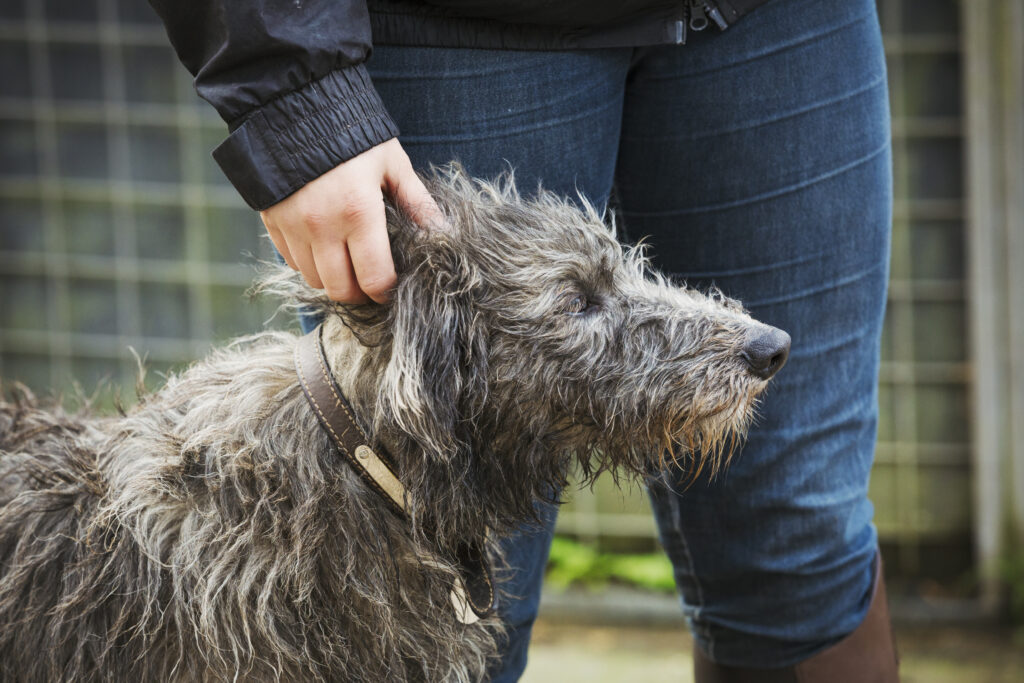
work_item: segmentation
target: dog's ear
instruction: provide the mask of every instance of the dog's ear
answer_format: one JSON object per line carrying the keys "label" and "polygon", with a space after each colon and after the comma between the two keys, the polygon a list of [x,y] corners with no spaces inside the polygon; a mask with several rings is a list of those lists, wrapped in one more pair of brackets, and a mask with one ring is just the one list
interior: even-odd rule
{"label": "dog's ear", "polygon": [[391,354],[382,378],[379,417],[390,421],[416,441],[419,448],[438,457],[450,459],[467,441],[461,434],[465,429],[465,417],[477,409],[476,401],[486,394],[482,387],[487,375],[487,350],[480,312],[475,304],[480,276],[453,235],[434,233],[407,247],[408,270],[401,275],[389,310],[390,330],[392,343]]}

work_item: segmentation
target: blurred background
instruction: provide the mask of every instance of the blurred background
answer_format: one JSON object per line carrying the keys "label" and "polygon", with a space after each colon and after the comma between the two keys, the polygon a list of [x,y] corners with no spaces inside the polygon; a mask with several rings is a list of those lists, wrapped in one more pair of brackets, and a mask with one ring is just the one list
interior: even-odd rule
{"label": "blurred background", "polygon": [[[1013,629],[1024,622],[1024,362],[1016,353],[1024,350],[1024,2],[1020,0],[879,0],[891,85],[896,188],[891,277],[880,386],[881,417],[877,455],[871,486],[908,681],[1024,680],[1023,635]],[[0,378],[25,382],[40,394],[90,395],[102,409],[133,400],[137,367],[129,346],[145,358],[150,386],[217,343],[267,325],[273,306],[244,298],[255,259],[270,256],[261,224],[221,175],[208,153],[225,136],[225,126],[208,105],[198,99],[146,0],[0,0]],[[579,491],[562,511],[528,680],[688,680],[688,640],[643,490],[620,491],[602,480],[592,491]],[[291,326],[293,321],[279,317],[271,325]]]}

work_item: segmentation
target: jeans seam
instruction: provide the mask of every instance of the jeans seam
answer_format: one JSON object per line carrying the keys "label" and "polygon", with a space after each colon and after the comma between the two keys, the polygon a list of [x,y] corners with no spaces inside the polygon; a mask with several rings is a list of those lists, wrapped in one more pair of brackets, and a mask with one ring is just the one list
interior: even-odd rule
{"label": "jeans seam", "polygon": [[[678,522],[681,513],[678,503],[678,496],[673,487],[667,486],[673,513],[673,526],[680,540],[680,544],[690,570],[690,575],[696,590],[697,606],[696,615],[700,616],[704,611],[705,603],[703,590],[695,569],[695,565],[682,525]],[[714,639],[710,630],[695,618],[691,620],[695,631],[699,630],[701,635],[707,644],[709,658],[714,659]]]}
{"label": "jeans seam", "polygon": [[618,103],[612,99],[598,107],[564,116],[546,120],[542,123],[513,127],[494,132],[463,135],[422,135],[412,134],[403,136],[404,141],[417,143],[458,142],[500,139],[555,127],[583,119],[594,114],[612,108]]}
{"label": "jeans seam", "polygon": [[887,137],[883,144],[860,157],[812,177],[791,184],[739,199],[674,210],[645,212],[631,211],[629,215],[651,218],[699,214],[727,210],[775,199],[804,189],[838,176],[870,162],[890,148],[890,141]]}
{"label": "jeans seam", "polygon": [[[842,105],[848,101],[870,92],[879,86],[886,84],[885,76],[878,76],[865,85],[855,88],[840,95],[831,97],[775,115],[754,121],[742,126],[731,126],[719,129],[702,131],[691,136],[681,138],[692,142],[727,135],[736,134],[779,123],[821,110],[834,105]],[[634,136],[627,139],[633,140],[642,139]]]}

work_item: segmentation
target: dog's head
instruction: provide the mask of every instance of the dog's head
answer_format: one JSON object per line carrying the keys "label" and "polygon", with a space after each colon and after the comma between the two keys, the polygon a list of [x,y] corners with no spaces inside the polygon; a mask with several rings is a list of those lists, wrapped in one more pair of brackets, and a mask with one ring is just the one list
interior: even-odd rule
{"label": "dog's head", "polygon": [[[619,466],[642,476],[667,460],[697,472],[707,464],[713,471],[727,461],[753,415],[757,398],[788,355],[789,335],[753,320],[738,303],[718,293],[706,294],[675,285],[650,270],[640,248],[623,247],[596,211],[540,190],[534,198],[522,199],[509,178],[495,184],[470,180],[455,166],[426,181],[447,219],[447,229],[421,230],[398,210],[388,209],[398,283],[390,304],[351,307],[335,304],[308,289],[293,294],[326,316],[337,316],[373,353],[367,354],[364,369],[375,381],[374,425],[381,435],[416,462],[402,463],[423,478],[422,496],[470,498],[494,527],[528,517],[537,498],[551,498],[563,486],[574,462],[588,475]],[[456,495],[446,483],[456,481],[463,489]]]}

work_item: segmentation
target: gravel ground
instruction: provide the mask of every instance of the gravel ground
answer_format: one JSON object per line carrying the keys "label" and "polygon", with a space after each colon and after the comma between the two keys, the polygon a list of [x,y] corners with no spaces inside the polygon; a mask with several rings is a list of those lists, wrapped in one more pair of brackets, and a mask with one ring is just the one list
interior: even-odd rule
{"label": "gravel ground", "polygon": [[[536,624],[529,664],[522,683],[573,683],[692,682],[692,641],[686,632],[674,627],[646,628],[642,627],[587,626],[574,623],[541,620]],[[1009,632],[975,628],[913,628],[897,628],[897,642],[901,657],[902,683],[1024,683],[1024,639]]]}

